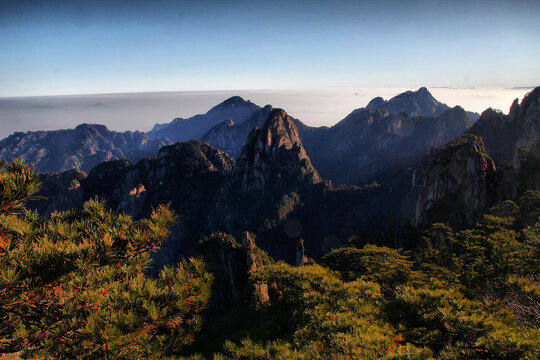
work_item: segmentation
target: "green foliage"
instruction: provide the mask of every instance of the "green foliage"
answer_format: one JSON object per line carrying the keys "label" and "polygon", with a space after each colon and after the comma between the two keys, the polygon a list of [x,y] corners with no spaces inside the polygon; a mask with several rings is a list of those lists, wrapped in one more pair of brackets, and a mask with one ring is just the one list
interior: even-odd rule
{"label": "green foliage", "polygon": [[519,209],[519,216],[521,221],[525,226],[529,225],[533,225],[539,220],[540,214],[540,192],[536,191],[528,190],[522,196],[519,201],[520,206]]}
{"label": "green foliage", "polygon": [[412,266],[412,262],[398,250],[385,247],[380,247],[373,245],[366,245],[361,249],[347,247],[335,250],[323,257],[323,263],[330,268],[339,272],[346,281],[357,279],[376,282],[380,284],[385,290],[390,290],[399,284],[405,283],[411,274]]}
{"label": "green foliage", "polygon": [[444,358],[493,358],[516,359],[534,358],[535,352],[538,348],[539,333],[534,331],[527,331],[516,327],[513,317],[505,311],[497,308],[490,309],[479,302],[467,299],[459,291],[442,289],[434,290],[419,288],[404,287],[399,289],[394,300],[386,304],[386,311],[392,322],[398,323],[406,339],[414,343],[427,344]]}
{"label": "green foliage", "polygon": [[360,358],[365,359],[388,358],[427,358],[432,353],[427,349],[418,348],[410,344],[402,344],[403,340],[395,330],[380,317],[380,302],[383,298],[379,284],[362,280],[347,282],[342,281],[335,272],[318,265],[294,267],[281,263],[265,267],[254,274],[254,281],[269,283],[269,300],[262,305],[274,316],[278,327],[288,343],[284,344],[280,341],[273,341],[265,344],[244,342],[239,346],[228,346],[229,358],[235,359],[252,358],[256,359],[277,358],[282,357],[270,357],[273,349],[279,348],[293,359],[341,359]]}
{"label": "green foliage", "polygon": [[[200,260],[185,260],[175,268],[164,268],[155,279],[145,275],[151,263],[149,252],[167,237],[167,228],[175,222],[175,217],[167,207],[158,207],[147,220],[134,221],[130,216],[119,215],[107,210],[102,202],[92,200],[86,203],[80,212],[54,213],[49,220],[41,222],[35,213],[13,214],[38,188],[35,174],[19,163],[0,174],[5,191],[1,196],[3,213],[0,218],[0,353],[21,351],[24,358],[32,355],[43,358],[160,358],[174,354],[192,342],[201,325],[200,313],[209,300],[211,279]],[[15,184],[23,189],[18,192],[5,184]]]}
{"label": "green foliage", "polygon": [[222,305],[232,299],[225,313],[206,312],[207,327],[200,333],[204,308],[209,304],[212,281],[205,264],[199,260],[184,260],[174,268],[164,268],[154,279],[145,275],[150,265],[150,252],[167,237],[167,229],[176,219],[166,207],[157,208],[148,219],[135,221],[130,217],[113,213],[97,200],[87,201],[82,210],[54,214],[44,222],[36,213],[24,211],[24,204],[39,188],[36,175],[21,162],[1,165],[0,175],[0,352],[19,352],[23,357],[54,358],[134,358],[173,359],[183,355],[192,360],[261,359],[537,359],[540,355],[540,251],[539,192],[528,191],[517,203],[507,201],[491,209],[482,222],[471,228],[457,232],[442,223],[435,223],[413,242],[418,246],[408,252],[368,243],[388,244],[387,237],[356,236],[350,239],[350,246],[335,250],[323,257],[322,266],[314,264],[298,267],[275,262],[252,243],[241,245],[230,235],[218,232],[202,239],[197,246],[215,276],[213,302]]}
{"label": "green foliage", "polygon": [[457,251],[463,260],[463,269],[461,273],[462,283],[472,289],[481,285],[496,286],[507,280],[511,274],[517,274],[524,271],[523,255],[526,249],[524,244],[518,240],[518,233],[512,229],[513,219],[508,219],[485,215],[484,222],[472,229],[461,231],[457,236]]}
{"label": "green foliage", "polygon": [[33,168],[26,166],[22,160],[16,160],[11,163],[8,163],[2,160],[0,163],[0,214],[19,212],[23,210],[24,202],[32,199],[39,190],[40,184]]}

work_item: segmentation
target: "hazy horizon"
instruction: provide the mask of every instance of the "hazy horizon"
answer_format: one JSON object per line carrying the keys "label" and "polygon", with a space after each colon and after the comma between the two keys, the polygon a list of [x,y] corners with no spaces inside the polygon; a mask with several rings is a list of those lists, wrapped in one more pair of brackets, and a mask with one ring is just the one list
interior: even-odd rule
{"label": "hazy horizon", "polygon": [[[279,90],[232,90],[129,93],[107,94],[91,94],[55,96],[9,97],[0,98],[0,138],[5,137],[16,131],[54,130],[72,128],[81,123],[105,124],[109,129],[117,131],[135,130],[148,131],[157,123],[167,123],[178,117],[187,118],[200,113],[206,113],[209,109],[230,97],[238,95],[262,107],[267,104],[282,108],[292,116],[311,126],[330,126],[341,120],[355,109],[365,107],[372,98],[379,96],[388,99],[404,91],[418,89],[398,88],[335,88],[329,89]],[[515,97],[521,99],[531,89],[527,88],[511,89],[491,88],[479,89],[475,88],[463,89],[433,87],[428,89],[436,99],[452,107],[458,105],[468,110],[480,113],[489,107],[496,108],[506,113]]]}

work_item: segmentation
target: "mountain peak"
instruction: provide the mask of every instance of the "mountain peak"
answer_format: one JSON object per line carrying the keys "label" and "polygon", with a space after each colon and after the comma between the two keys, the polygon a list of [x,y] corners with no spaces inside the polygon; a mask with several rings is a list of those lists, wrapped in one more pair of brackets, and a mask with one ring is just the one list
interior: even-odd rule
{"label": "mountain peak", "polygon": [[298,132],[297,128],[292,119],[283,109],[273,109],[261,130],[266,148],[275,150],[284,147],[289,150],[296,146],[303,148]]}
{"label": "mountain peak", "polygon": [[241,182],[245,191],[262,190],[267,186],[276,187],[290,187],[294,188],[307,184],[319,183],[321,180],[303,146],[296,126],[290,116],[283,109],[273,109],[262,128],[256,128],[249,134],[248,139],[237,162],[236,175],[242,178]]}
{"label": "mountain peak", "polygon": [[210,111],[219,110],[221,111],[225,109],[229,109],[237,107],[247,106],[250,107],[254,106],[254,105],[251,101],[243,99],[242,97],[238,96],[232,96],[219,104],[213,107]]}
{"label": "mountain peak", "polygon": [[77,125],[75,129],[80,130],[95,130],[101,133],[107,133],[111,131],[104,125],[100,124],[83,123],[78,125]]}
{"label": "mountain peak", "polygon": [[248,100],[245,100],[239,96],[233,96],[213,107],[204,114],[199,114],[186,119],[178,118],[167,124],[158,124],[147,134],[152,138],[167,138],[175,142],[180,141],[187,141],[191,139],[200,139],[204,134],[215,126],[228,119],[232,120],[234,123],[238,124],[243,122],[250,118],[260,107]]}
{"label": "mountain peak", "polygon": [[399,94],[387,101],[386,101],[380,97],[375,98],[368,103],[365,109],[372,110],[385,110],[391,113],[397,114],[403,112],[410,116],[436,116],[441,114],[450,108],[445,104],[438,102],[424,86],[415,91],[409,91]]}

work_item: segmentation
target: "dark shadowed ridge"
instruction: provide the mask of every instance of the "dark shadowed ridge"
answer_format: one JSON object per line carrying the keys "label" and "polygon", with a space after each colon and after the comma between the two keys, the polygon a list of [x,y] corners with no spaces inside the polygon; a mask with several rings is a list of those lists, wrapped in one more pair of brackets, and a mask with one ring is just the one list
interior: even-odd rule
{"label": "dark shadowed ridge", "polygon": [[257,105],[238,96],[234,96],[217,105],[204,114],[200,114],[186,119],[178,118],[167,124],[156,124],[152,130],[147,135],[153,139],[162,137],[170,139],[174,142],[179,141],[186,141],[192,139],[199,139],[211,128],[225,120],[229,119],[236,123],[240,123],[246,120],[256,111],[261,108]]}
{"label": "dark shadowed ridge", "polygon": [[523,98],[521,105],[516,98],[511,106],[508,116],[501,112],[490,108],[484,111],[479,119],[471,128],[469,132],[483,138],[487,149],[497,164],[501,164],[514,158],[514,154],[521,148],[531,148],[538,139],[540,128],[540,87],[537,87]]}

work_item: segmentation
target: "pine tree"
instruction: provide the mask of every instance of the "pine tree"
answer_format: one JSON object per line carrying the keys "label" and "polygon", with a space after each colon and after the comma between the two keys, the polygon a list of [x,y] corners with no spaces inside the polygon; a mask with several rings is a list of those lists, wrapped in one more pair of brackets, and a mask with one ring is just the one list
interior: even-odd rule
{"label": "pine tree", "polygon": [[22,357],[85,359],[106,358],[124,359],[143,358],[161,358],[176,354],[193,340],[202,323],[200,313],[208,302],[210,294],[211,277],[200,260],[184,260],[176,268],[165,267],[154,279],[146,275],[151,264],[150,251],[167,238],[167,228],[175,222],[175,215],[165,205],[155,209],[149,219],[134,221],[131,217],[114,213],[106,209],[103,202],[92,200],[85,203],[82,210],[51,214],[51,219],[43,220],[35,213],[24,210],[24,203],[33,197],[39,189],[38,179],[33,170],[19,160],[9,164],[3,162],[0,171],[0,353],[19,352]]}

